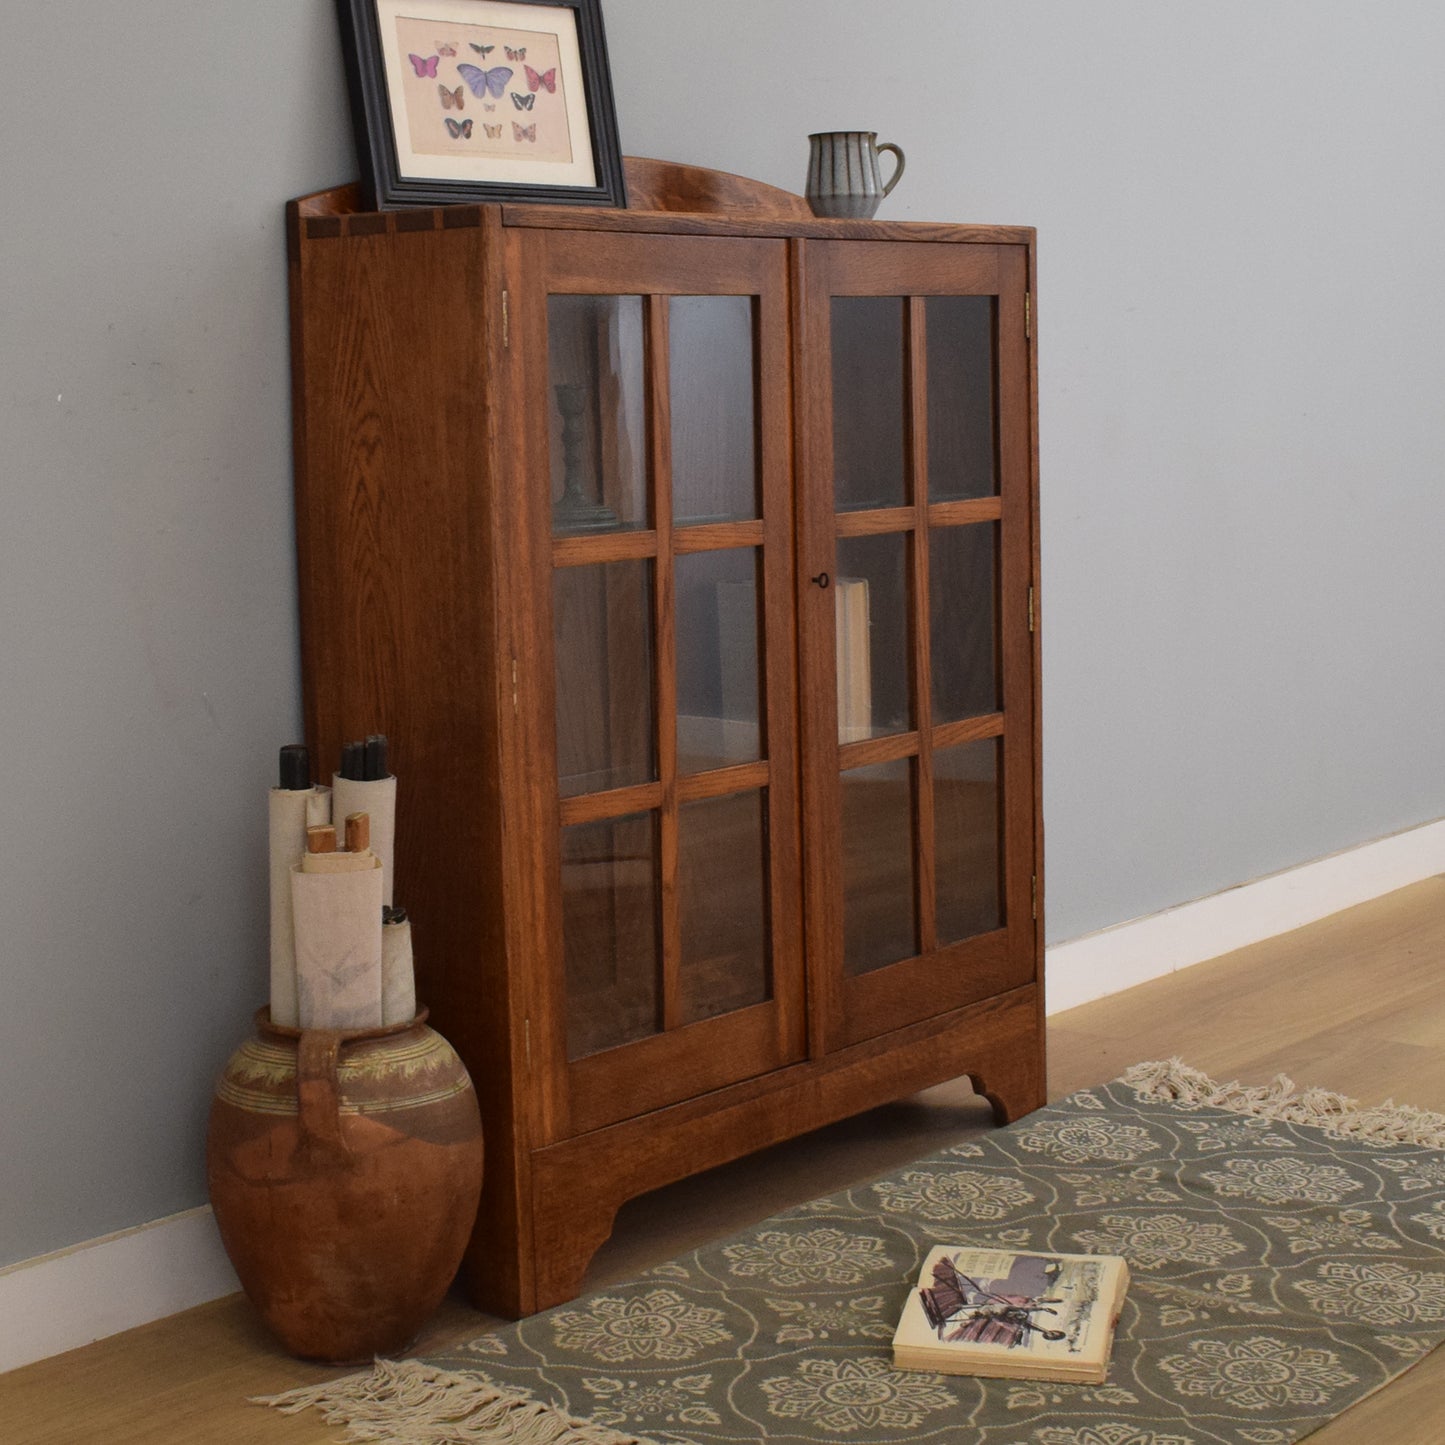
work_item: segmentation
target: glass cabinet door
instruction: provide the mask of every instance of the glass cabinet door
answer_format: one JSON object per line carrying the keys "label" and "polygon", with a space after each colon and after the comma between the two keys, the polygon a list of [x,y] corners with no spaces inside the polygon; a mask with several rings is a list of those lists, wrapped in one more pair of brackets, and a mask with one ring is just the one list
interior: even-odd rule
{"label": "glass cabinet door", "polygon": [[562,1138],[776,1068],[804,1054],[795,739],[796,652],[793,640],[785,244],[771,241],[549,233],[545,261],[529,267],[522,306],[544,344],[526,362],[527,425],[540,452],[517,472],[535,525],[549,539],[536,569],[550,626],[549,706],[539,710],[551,736],[556,824],[536,849],[561,909],[550,925],[540,1041],[565,1088],[549,1101],[548,1137]]}
{"label": "glass cabinet door", "polygon": [[1033,973],[1033,737],[1030,593],[1032,533],[1024,258],[1016,247],[805,242],[807,353],[800,359],[805,379],[804,582],[802,605],[805,802],[809,821],[809,942],[827,1046],[832,1049],[927,1018],[1028,981]]}

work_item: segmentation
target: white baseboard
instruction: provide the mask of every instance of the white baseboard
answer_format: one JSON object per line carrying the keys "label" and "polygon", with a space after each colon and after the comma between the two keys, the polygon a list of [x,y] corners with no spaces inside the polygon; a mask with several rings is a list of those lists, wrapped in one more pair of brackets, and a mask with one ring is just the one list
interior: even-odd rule
{"label": "white baseboard", "polygon": [[[1048,1011],[1052,1014],[1292,929],[1445,871],[1445,819],[1151,915],[1053,946],[1046,953]],[[210,1207],[202,1207],[0,1269],[0,1373],[63,1352],[236,1291],[240,1286],[226,1258]]]}
{"label": "white baseboard", "polygon": [[11,1370],[237,1291],[240,1286],[222,1246],[210,1206],[204,1206],[0,1269],[0,1372]]}
{"label": "white baseboard", "polygon": [[1046,1006],[1050,1015],[1296,928],[1445,871],[1445,821],[1441,819],[1174,907],[1049,947],[1046,951]]}

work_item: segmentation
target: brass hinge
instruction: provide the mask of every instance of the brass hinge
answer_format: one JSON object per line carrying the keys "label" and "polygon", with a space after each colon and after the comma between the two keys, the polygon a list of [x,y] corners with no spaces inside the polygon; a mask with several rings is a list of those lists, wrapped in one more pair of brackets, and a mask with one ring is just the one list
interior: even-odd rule
{"label": "brass hinge", "polygon": [[503,349],[509,349],[509,292],[504,288],[501,298],[502,332]]}
{"label": "brass hinge", "polygon": [[1036,921],[1038,916],[1038,881],[1036,873],[1032,878],[1031,911],[1032,918]]}
{"label": "brass hinge", "polygon": [[1030,633],[1034,632],[1036,627],[1035,606],[1035,596],[1034,587],[1030,585],[1028,596],[1028,628]]}
{"label": "brass hinge", "polygon": [[1025,292],[1025,329],[1026,339],[1031,339],[1031,292]]}
{"label": "brass hinge", "polygon": [[512,697],[514,715],[518,712],[519,708],[518,697],[518,675],[517,660],[514,656],[511,661]]}
{"label": "brass hinge", "polygon": [[530,1018],[524,1019],[524,1042],[526,1065],[530,1070],[531,1064],[530,1025]]}

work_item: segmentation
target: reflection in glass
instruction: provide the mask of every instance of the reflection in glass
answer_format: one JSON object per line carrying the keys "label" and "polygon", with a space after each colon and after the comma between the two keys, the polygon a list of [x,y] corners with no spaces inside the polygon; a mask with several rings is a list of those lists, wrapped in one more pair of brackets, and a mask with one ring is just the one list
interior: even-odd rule
{"label": "reflection in glass", "polygon": [[918,954],[916,913],[913,763],[909,758],[848,770],[842,773],[844,929],[844,967],[851,977]]}
{"label": "reflection in glass", "polygon": [[929,572],[932,718],[935,724],[996,712],[1001,707],[995,619],[997,582],[996,573],[997,523],[989,523],[930,529],[930,568]]}
{"label": "reflection in glass", "polygon": [[933,752],[937,926],[940,946],[1003,926],[1001,854],[1001,740],[986,739]]}
{"label": "reflection in glass", "polygon": [[644,528],[648,525],[645,414],[645,358],[642,298],[638,296],[556,295],[548,297],[549,451],[554,533],[571,533]]}
{"label": "reflection in glass", "polygon": [[641,814],[562,828],[561,858],[568,1056],[574,1059],[657,1033],[661,1026],[661,985],[658,913],[656,819],[654,814]]}
{"label": "reflection in glass", "polygon": [[901,505],[905,503],[906,362],[903,297],[837,297],[831,302],[833,442],[836,507],[841,511]]}
{"label": "reflection in glass", "polygon": [[755,791],[681,805],[679,812],[679,856],[678,893],[682,935],[680,973],[682,1022],[688,1023],[763,1002],[771,996],[764,818],[765,792]]}
{"label": "reflection in glass", "polygon": [[748,295],[674,296],[669,303],[669,354],[674,524],[755,518],[758,514],[758,449],[755,416],[756,365],[754,335],[754,299]]}
{"label": "reflection in glass", "polygon": [[933,502],[976,498],[998,494],[995,425],[994,297],[988,296],[939,296],[926,298],[928,501]]}
{"label": "reflection in glass", "polygon": [[908,603],[905,533],[838,539],[836,557],[835,599],[839,740],[844,743],[911,729],[913,714],[911,699],[911,633]]}
{"label": "reflection in glass", "polygon": [[645,559],[555,569],[553,577],[557,750],[560,795],[564,797],[656,780],[657,775],[653,720],[652,561]]}
{"label": "reflection in glass", "polygon": [[679,772],[690,773],[757,760],[763,756],[762,719],[759,705],[761,592],[758,575],[758,548],[742,548],[680,555],[675,560],[677,683],[677,743]]}

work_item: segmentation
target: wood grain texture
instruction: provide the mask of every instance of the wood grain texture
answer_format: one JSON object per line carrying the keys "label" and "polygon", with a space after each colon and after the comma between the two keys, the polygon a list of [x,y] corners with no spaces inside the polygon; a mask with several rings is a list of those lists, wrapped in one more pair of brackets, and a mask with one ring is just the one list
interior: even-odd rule
{"label": "wood grain texture", "polygon": [[503,221],[508,227],[585,231],[745,237],[789,237],[803,239],[917,243],[1028,245],[1035,234],[1032,227],[914,222],[780,219],[768,220],[650,211],[606,211],[582,208],[530,205],[503,207]]}
{"label": "wood grain texture", "polygon": [[[763,221],[811,221],[812,213],[802,196],[747,177],[677,162],[638,157],[622,158],[629,211],[679,212]],[[305,196],[298,203],[303,217],[349,216],[361,212],[361,186],[350,184]],[[422,214],[434,214],[442,208],[422,208]]]}
{"label": "wood grain texture", "polygon": [[[828,974],[812,995],[826,1012],[822,1033],[828,1047],[839,1047],[983,996],[1040,977],[1041,935],[1034,914],[1038,768],[1034,704],[1037,682],[1027,600],[1033,582],[1036,478],[1029,446],[1032,420],[1023,302],[1028,261],[1021,248],[985,245],[902,248],[878,242],[805,242],[800,320],[809,340],[798,352],[801,537],[805,576],[837,572],[838,539],[899,533],[906,545],[913,730],[839,746],[836,734],[834,620],[815,599],[802,603],[805,798],[807,821],[816,843],[809,874],[810,952]],[[904,325],[906,504],[861,511],[838,510],[832,412],[837,354],[832,327],[839,297],[897,297],[906,308]],[[858,977],[841,977],[845,916],[832,881],[846,873],[840,771],[912,757],[914,817],[904,823],[913,840],[918,956]],[[1001,957],[991,939],[977,968],[950,966],[953,949],[937,950],[934,748],[1002,732],[1003,790],[998,856],[1003,863],[1005,946]],[[994,302],[999,496],[973,501],[929,505],[928,496],[927,305],[928,295],[980,295]],[[1002,730],[991,714],[936,736],[933,722],[933,669],[943,666],[930,640],[930,551],[936,528],[993,525],[999,534],[995,645],[1003,681]]]}
{"label": "wood grain texture", "polygon": [[835,535],[840,538],[880,535],[900,531],[911,531],[919,525],[918,512],[915,506],[906,506],[839,512],[834,521]]}
{"label": "wood grain texture", "polygon": [[842,899],[833,881],[841,877],[840,801],[830,783],[838,768],[839,740],[833,594],[822,583],[836,573],[836,537],[831,507],[809,500],[832,495],[832,433],[828,367],[822,351],[830,331],[821,300],[827,284],[828,252],[804,243],[790,248],[790,320],[794,360],[791,375],[794,434],[797,572],[794,584],[797,656],[800,675],[811,680],[798,694],[798,722],[804,793],[809,799],[803,858],[805,953],[809,1056],[825,1057],[843,1007],[841,974],[834,963],[842,948]]}
{"label": "wood grain texture", "polygon": [[[803,197],[747,178],[670,162],[623,157],[629,197],[628,209],[513,204],[502,209],[506,226],[566,230],[614,230],[678,234],[713,234],[883,240],[962,242],[1032,246],[1036,233],[1034,227],[944,223],[852,221],[813,218]],[[379,213],[362,213],[360,187],[353,183],[314,193],[295,202],[301,218],[327,221],[333,228],[313,236],[349,234],[351,225],[371,226],[379,216],[390,231],[479,225],[483,206],[459,205]]]}
{"label": "wood grain texture", "polygon": [[936,748],[947,748],[990,737],[1002,736],[1005,729],[1004,714],[989,714],[936,725],[933,729],[933,741]]}
{"label": "wood grain texture", "polygon": [[1005,922],[1015,924],[1032,917],[1030,928],[1011,928],[1011,962],[1017,976],[1042,976],[1043,921],[1034,902],[1043,895],[1035,886],[1040,845],[1041,760],[1035,725],[1040,691],[1034,656],[1039,633],[1030,630],[1029,593],[1038,578],[1034,553],[1037,540],[1037,478],[1029,443],[1034,420],[1029,388],[1028,341],[1025,331],[1024,300],[1028,261],[1021,249],[1000,250],[997,307],[998,442],[1002,517],[999,527],[998,650],[1002,673],[1004,781],[1002,855],[1005,859]]}
{"label": "wood grain texture", "polygon": [[656,557],[658,548],[657,534],[651,530],[637,530],[582,536],[555,536],[551,544],[553,566],[597,565],[609,562]]}
{"label": "wood grain texture", "polygon": [[351,183],[318,192],[299,198],[292,203],[298,216],[305,218],[320,216],[349,215],[361,211],[361,193],[359,184]]}
{"label": "wood grain texture", "polygon": [[624,157],[624,171],[629,209],[697,213],[763,220],[809,220],[812,214],[805,200],[799,195],[743,176],[680,163],[636,157]]}
{"label": "wood grain texture", "polygon": [[[921,722],[929,716],[934,664],[931,630],[924,622],[931,606],[929,533],[928,378],[926,303],[922,296],[910,295],[906,303],[907,411],[906,437],[908,482],[906,493],[912,500],[912,536],[906,539],[912,616],[917,620],[912,628],[914,715]],[[918,921],[918,951],[925,958],[938,951],[936,833],[932,727],[920,725],[915,770],[915,915]],[[908,988],[895,986],[894,997],[906,996]]]}
{"label": "wood grain texture", "polygon": [[987,497],[975,499],[930,504],[927,509],[927,525],[934,526],[960,525],[1001,519],[1003,515],[1003,503],[1001,497]]}
{"label": "wood grain texture", "polygon": [[[1026,351],[1029,410],[1028,441],[1030,477],[1030,579],[1031,707],[1033,790],[1033,849],[1035,933],[1034,977],[1042,981],[1045,976],[1046,894],[1043,800],[1041,546],[1041,497],[1039,451],[1038,313],[1037,236],[1031,231],[1023,244],[1026,254]],[[1046,990],[1039,989],[1040,1037],[1046,1038]]]}
{"label": "wood grain texture", "polygon": [[[566,1016],[553,1002],[565,992],[562,916],[553,896],[560,876],[560,817],[556,792],[555,679],[550,657],[553,643],[550,488],[540,486],[520,458],[548,455],[547,407],[534,399],[548,395],[548,349],[522,340],[547,335],[547,240],[507,231],[504,246],[511,316],[519,340],[506,375],[505,391],[518,440],[502,501],[500,540],[502,595],[523,601],[505,610],[514,683],[510,707],[503,706],[500,727],[501,753],[516,784],[508,801],[504,867],[515,888],[509,919],[508,958],[531,960],[522,972],[530,1090],[519,1103],[531,1120],[531,1138],[540,1143],[561,1135],[566,1128]],[[496,1296],[495,1310],[530,1312],[534,1307],[530,1244],[514,1229],[496,1247],[516,1250],[520,1289],[513,1297]],[[468,1280],[475,1302],[487,1300],[487,1242],[478,1237],[468,1262]],[[518,1201],[518,1216],[531,1224],[530,1184]]]}
{"label": "wood grain texture", "polygon": [[[659,945],[661,957],[661,1026],[670,1035],[679,1028],[683,1017],[681,986],[682,926],[678,894],[679,826],[677,791],[677,679],[676,566],[673,554],[673,508],[671,367],[668,306],[663,298],[649,294],[644,303],[648,358],[647,368],[649,479],[659,558],[654,584],[654,646],[656,659],[657,763],[662,792],[658,814],[659,849]],[[594,1109],[605,1090],[583,1084],[574,1067],[572,1129],[595,1127],[584,1122],[579,1102]],[[633,1090],[626,1087],[610,1101],[613,1109],[592,1116],[608,1122],[637,1111],[631,1100]],[[642,1079],[676,1078],[675,1069],[648,1070],[644,1064]]]}
{"label": "wood grain texture", "polygon": [[1001,1122],[1023,1115],[1044,1102],[1032,988],[992,997],[975,1006],[917,1024],[896,1036],[863,1040],[851,1048],[832,1051],[826,1059],[781,1070],[541,1150],[533,1157],[537,1187],[537,1293],[539,1309],[561,1303],[580,1292],[593,1251],[610,1232],[612,1216],[625,1200],[690,1174],[960,1074],[964,1069],[985,1083]]}
{"label": "wood grain texture", "polygon": [[[317,757],[334,757],[344,738],[387,730],[404,783],[398,827],[398,896],[414,912],[422,996],[476,1078],[489,1145],[487,1179],[466,1273],[478,1302],[508,1314],[533,1311],[558,1238],[535,1233],[568,1196],[540,1167],[541,1153],[777,1074],[776,1116],[795,1124],[864,1097],[830,1067],[829,1051],[875,1041],[882,1054],[906,1048],[909,1029],[1032,982],[1039,941],[1028,911],[1036,841],[1029,643],[1013,608],[1004,622],[1009,695],[1001,714],[963,724],[969,735],[1005,737],[1007,927],[858,982],[843,979],[838,830],[842,768],[905,758],[916,785],[908,821],[914,910],[931,945],[936,881],[931,751],[955,735],[920,731],[855,745],[840,760],[833,672],[833,593],[809,580],[833,568],[835,536],[896,533],[908,550],[915,716],[928,717],[928,530],[982,524],[1004,533],[1003,593],[1016,600],[1032,569],[1023,342],[1001,346],[1002,496],[929,508],[921,481],[927,467],[925,295],[999,294],[999,315],[1015,313],[1028,231],[815,223],[762,189],[748,203],[728,179],[708,183],[729,214],[473,205],[367,215],[343,187],[292,205],[299,551],[307,734]],[[750,297],[759,516],[674,527],[672,513],[671,297]],[[696,1022],[683,974],[682,805],[750,791],[764,800],[770,986]],[[760,761],[698,773],[682,762],[678,558],[756,549],[763,605]],[[833,295],[908,296],[910,503],[838,518],[832,503],[828,316]],[[552,509],[553,348],[593,391],[600,476],[625,452],[644,459],[649,501],[628,500],[642,529],[554,536]],[[548,341],[552,295],[641,298],[642,334]],[[657,205],[702,204],[704,177],[657,172]],[[617,1205],[630,1162],[611,1151],[595,1163],[594,1192]],[[615,419],[622,367],[643,386],[635,437]],[[569,1244],[573,1272],[583,1267],[607,1211],[600,1204]],[[625,770],[585,756],[588,735],[617,745]],[[559,619],[596,643],[576,658],[558,640]],[[434,298],[455,296],[459,325],[430,325]],[[1042,1012],[1033,988],[1030,1069],[1039,1074]],[[651,832],[619,845],[618,820],[636,815]],[[911,1088],[906,1072],[877,1071],[878,1088]],[[713,1156],[754,1146],[751,1122]],[[674,1159],[704,1159],[679,1136]],[[1031,1090],[997,1086],[1016,1108]],[[816,1079],[795,1069],[806,1055],[820,1064]]]}
{"label": "wood grain texture", "polygon": [[[1445,1112],[1445,991],[1439,987],[1439,960],[1445,953],[1445,883],[1442,876],[1287,934],[1073,1010],[1050,1020],[1050,1099],[1106,1080],[1137,1060],[1178,1055],[1221,1078],[1261,1084],[1283,1069],[1301,1084],[1321,1084],[1378,1104],[1387,1098]],[[0,1377],[0,1413],[7,1445],[196,1445],[335,1445],[340,1432],[310,1413],[286,1418],[247,1403],[248,1397],[332,1378],[338,1371],[293,1360],[267,1335],[243,1296],[235,1295]],[[991,1111],[959,1082],[860,1114],[625,1203],[584,1284],[601,1288],[795,1205],[878,1175],[992,1125]],[[1445,1351],[1440,1350],[1309,1438],[1320,1445],[1437,1445],[1445,1400]],[[452,1297],[411,1348],[420,1355],[478,1335],[500,1323]]]}
{"label": "wood grain texture", "polygon": [[[498,325],[497,288],[462,288],[452,328],[429,324],[435,297],[452,289],[457,274],[485,275],[494,263],[500,233],[493,212],[486,227],[294,242],[292,263],[298,565],[306,734],[319,773],[327,776],[347,739],[385,732],[394,768],[407,779],[398,797],[395,898],[413,912],[418,998],[447,1020],[445,1034],[473,1069],[487,1140],[487,1188],[479,1218],[488,1232],[519,1216],[515,1204],[526,1148],[514,1096],[512,983],[505,969],[500,764],[494,718],[503,684],[493,599],[498,399],[477,392],[472,378],[495,369],[490,343]],[[458,1003],[480,985],[491,1002],[486,1010],[468,1010]],[[499,1263],[503,1289],[515,1289],[516,1276]],[[415,418],[436,410],[438,423],[419,429]],[[465,874],[447,861],[460,855],[473,861]]]}
{"label": "wood grain texture", "polygon": [[[673,537],[673,548],[676,555],[689,555],[712,550],[764,544],[767,524],[761,519],[692,525],[675,530]],[[784,480],[791,481],[790,473],[784,470]],[[780,458],[785,468],[787,459],[785,455]],[[787,516],[783,520],[786,535]]]}
{"label": "wood grain texture", "polygon": [[889,762],[917,755],[921,736],[915,729],[838,745],[837,754],[837,769],[843,771]]}

